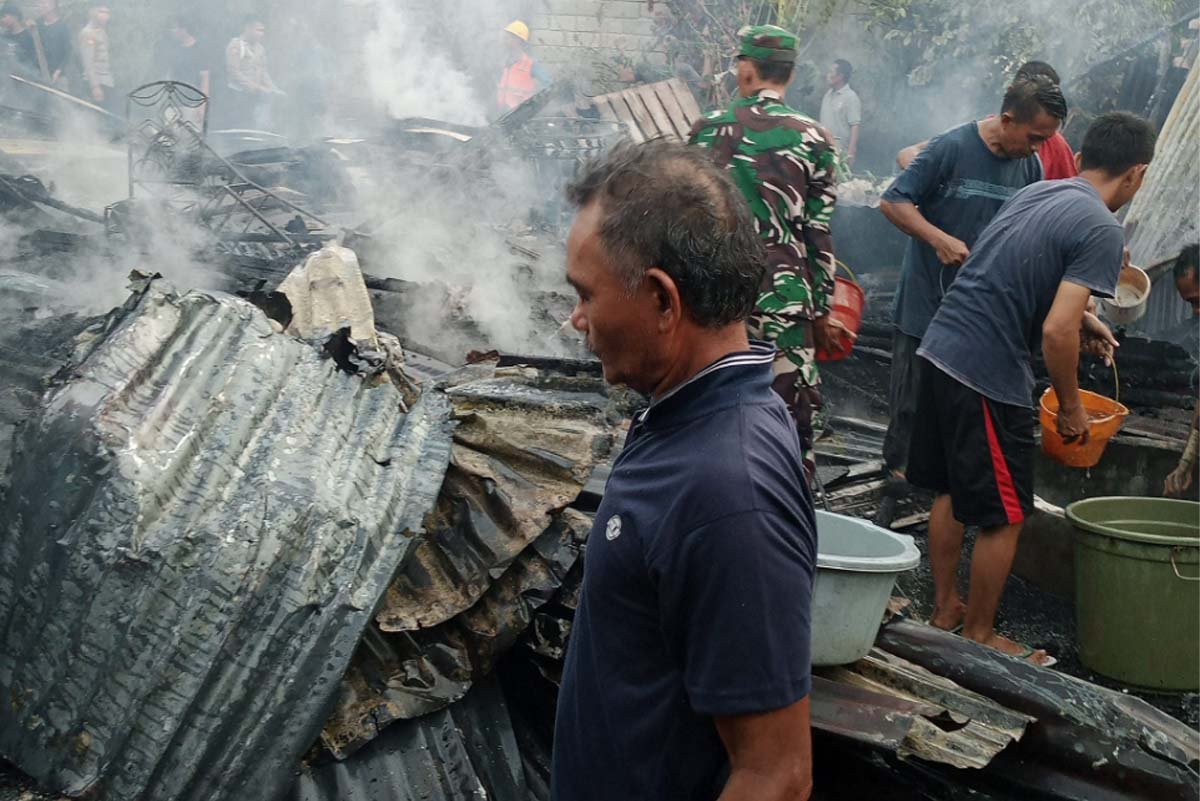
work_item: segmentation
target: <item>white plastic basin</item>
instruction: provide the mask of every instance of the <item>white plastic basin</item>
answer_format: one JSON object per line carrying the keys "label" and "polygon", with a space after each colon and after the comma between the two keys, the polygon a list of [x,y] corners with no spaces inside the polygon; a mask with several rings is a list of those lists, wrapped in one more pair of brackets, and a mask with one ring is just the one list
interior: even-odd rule
{"label": "white plastic basin", "polygon": [[812,605],[812,662],[815,667],[853,663],[865,656],[873,645],[898,574],[916,567],[920,560],[920,553],[911,537],[883,529],[867,521],[817,510],[818,558]]}

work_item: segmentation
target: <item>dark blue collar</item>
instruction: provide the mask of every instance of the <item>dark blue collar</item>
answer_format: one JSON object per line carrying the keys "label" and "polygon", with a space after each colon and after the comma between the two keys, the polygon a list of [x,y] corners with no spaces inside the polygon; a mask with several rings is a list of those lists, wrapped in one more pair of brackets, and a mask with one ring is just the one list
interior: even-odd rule
{"label": "dark blue collar", "polygon": [[650,429],[664,428],[700,416],[708,414],[737,402],[738,398],[759,391],[769,392],[773,376],[772,366],[779,352],[769,343],[751,340],[749,350],[728,354],[704,368],[654,401],[637,415],[636,423]]}

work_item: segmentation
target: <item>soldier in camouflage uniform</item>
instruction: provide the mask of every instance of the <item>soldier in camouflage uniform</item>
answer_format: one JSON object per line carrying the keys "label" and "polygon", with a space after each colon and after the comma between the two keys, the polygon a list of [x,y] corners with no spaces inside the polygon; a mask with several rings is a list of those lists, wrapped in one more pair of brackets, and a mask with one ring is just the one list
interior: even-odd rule
{"label": "soldier in camouflage uniform", "polygon": [[743,28],[738,59],[738,83],[741,96],[728,110],[710,113],[694,125],[689,142],[711,150],[714,161],[728,169],[747,200],[768,251],[769,267],[749,328],[752,336],[773,342],[780,352],[775,365],[775,391],[784,399],[796,423],[809,477],[813,476],[814,415],[821,407],[815,349],[828,347],[833,334],[828,315],[833,292],[835,268],[830,223],[836,199],[836,148],[832,136],[817,123],[781,102],[796,56],[796,37],[780,27],[766,25]]}

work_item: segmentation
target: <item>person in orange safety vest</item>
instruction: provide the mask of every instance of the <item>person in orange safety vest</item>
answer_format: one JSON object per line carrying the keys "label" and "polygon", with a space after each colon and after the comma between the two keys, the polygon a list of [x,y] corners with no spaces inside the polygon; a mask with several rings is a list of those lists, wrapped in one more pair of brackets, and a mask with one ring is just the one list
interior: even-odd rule
{"label": "person in orange safety vest", "polygon": [[530,32],[528,26],[520,20],[515,20],[504,28],[503,38],[507,53],[506,65],[498,84],[496,101],[499,112],[503,114],[517,107],[551,83],[548,73],[532,55],[530,51]]}

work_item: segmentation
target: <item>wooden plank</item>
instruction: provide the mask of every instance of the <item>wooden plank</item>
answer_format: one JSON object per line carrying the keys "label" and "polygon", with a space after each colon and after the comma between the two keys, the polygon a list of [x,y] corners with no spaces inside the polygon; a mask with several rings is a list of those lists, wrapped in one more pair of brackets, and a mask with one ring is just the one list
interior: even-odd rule
{"label": "wooden plank", "polygon": [[677,100],[689,126],[702,116],[702,112],[690,90],[684,82],[677,78],[672,78],[667,83]]}
{"label": "wooden plank", "polygon": [[596,96],[593,100],[594,105],[601,117],[606,120],[616,122],[621,122],[614,112],[610,101],[607,96]]}
{"label": "wooden plank", "polygon": [[614,95],[608,100],[617,119],[625,125],[629,136],[633,142],[638,143],[645,141],[645,137],[623,99],[618,95]]}
{"label": "wooden plank", "polygon": [[662,83],[651,85],[669,119],[675,132],[681,140],[686,141],[690,132],[691,126],[687,121],[683,112],[669,85]]}
{"label": "wooden plank", "polygon": [[658,135],[668,139],[677,140],[682,138],[675,129],[652,85],[643,85],[633,90],[642,101],[653,119]]}
{"label": "wooden plank", "polygon": [[652,118],[639,97],[635,91],[627,90],[621,93],[621,98],[627,105],[632,115],[636,121],[643,135],[643,139],[651,139],[659,134]]}

